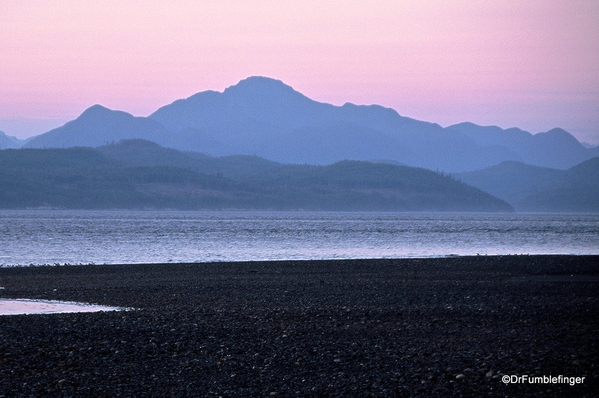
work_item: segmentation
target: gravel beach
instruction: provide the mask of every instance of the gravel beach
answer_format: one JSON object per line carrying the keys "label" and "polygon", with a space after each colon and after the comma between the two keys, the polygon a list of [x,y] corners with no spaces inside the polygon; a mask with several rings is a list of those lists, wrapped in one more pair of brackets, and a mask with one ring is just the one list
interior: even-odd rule
{"label": "gravel beach", "polygon": [[[0,268],[0,297],[76,301],[135,309],[128,311],[0,316],[0,397],[101,397],[105,396],[132,397],[291,397],[484,396],[496,397],[517,396],[599,396],[599,256],[489,256],[412,259],[116,265],[101,265]],[[571,383],[550,382],[579,377]],[[511,383],[501,381],[507,376]]]}

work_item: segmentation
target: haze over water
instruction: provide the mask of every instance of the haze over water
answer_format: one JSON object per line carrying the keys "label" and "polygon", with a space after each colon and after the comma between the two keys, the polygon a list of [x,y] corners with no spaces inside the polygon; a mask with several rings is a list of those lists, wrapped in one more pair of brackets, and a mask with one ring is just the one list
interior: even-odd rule
{"label": "haze over water", "polygon": [[223,261],[372,258],[433,257],[456,255],[535,254],[599,254],[599,214],[508,214],[464,213],[360,213],[223,211],[201,212],[166,211],[60,211],[28,210],[28,211],[0,211],[0,266],[54,264],[200,262]]}

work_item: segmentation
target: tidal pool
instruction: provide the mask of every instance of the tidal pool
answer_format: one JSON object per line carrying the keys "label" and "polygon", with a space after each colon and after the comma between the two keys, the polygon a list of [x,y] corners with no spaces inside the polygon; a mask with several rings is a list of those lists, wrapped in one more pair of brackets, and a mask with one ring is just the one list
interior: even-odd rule
{"label": "tidal pool", "polygon": [[0,315],[42,314],[65,313],[91,312],[110,311],[119,311],[128,310],[128,308],[114,307],[75,302],[71,302],[52,300],[15,299],[0,299]]}

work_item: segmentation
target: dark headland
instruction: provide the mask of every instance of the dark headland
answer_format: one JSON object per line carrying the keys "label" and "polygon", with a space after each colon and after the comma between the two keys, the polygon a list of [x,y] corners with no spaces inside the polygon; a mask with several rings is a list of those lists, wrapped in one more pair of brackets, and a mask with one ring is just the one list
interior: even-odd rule
{"label": "dark headland", "polygon": [[[309,261],[187,264],[108,265],[0,268],[0,298],[33,298],[79,301],[138,309],[124,312],[0,316],[0,397],[107,396],[132,397],[192,397],[395,396],[595,396],[599,390],[599,256],[484,256],[426,259]],[[580,384],[502,383],[503,375],[585,377]]]}

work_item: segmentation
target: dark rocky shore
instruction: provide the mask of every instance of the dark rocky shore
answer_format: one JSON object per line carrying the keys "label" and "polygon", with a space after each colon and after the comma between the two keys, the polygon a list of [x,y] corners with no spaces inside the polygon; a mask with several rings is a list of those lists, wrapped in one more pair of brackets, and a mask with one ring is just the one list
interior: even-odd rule
{"label": "dark rocky shore", "polygon": [[[67,300],[137,308],[126,312],[0,316],[0,397],[104,396],[135,397],[223,396],[236,397],[341,396],[596,396],[599,389],[599,256],[483,256],[430,259],[264,262],[192,264],[110,265],[8,268],[0,269],[0,298],[33,298]],[[582,384],[503,384],[502,375],[585,377]]]}

